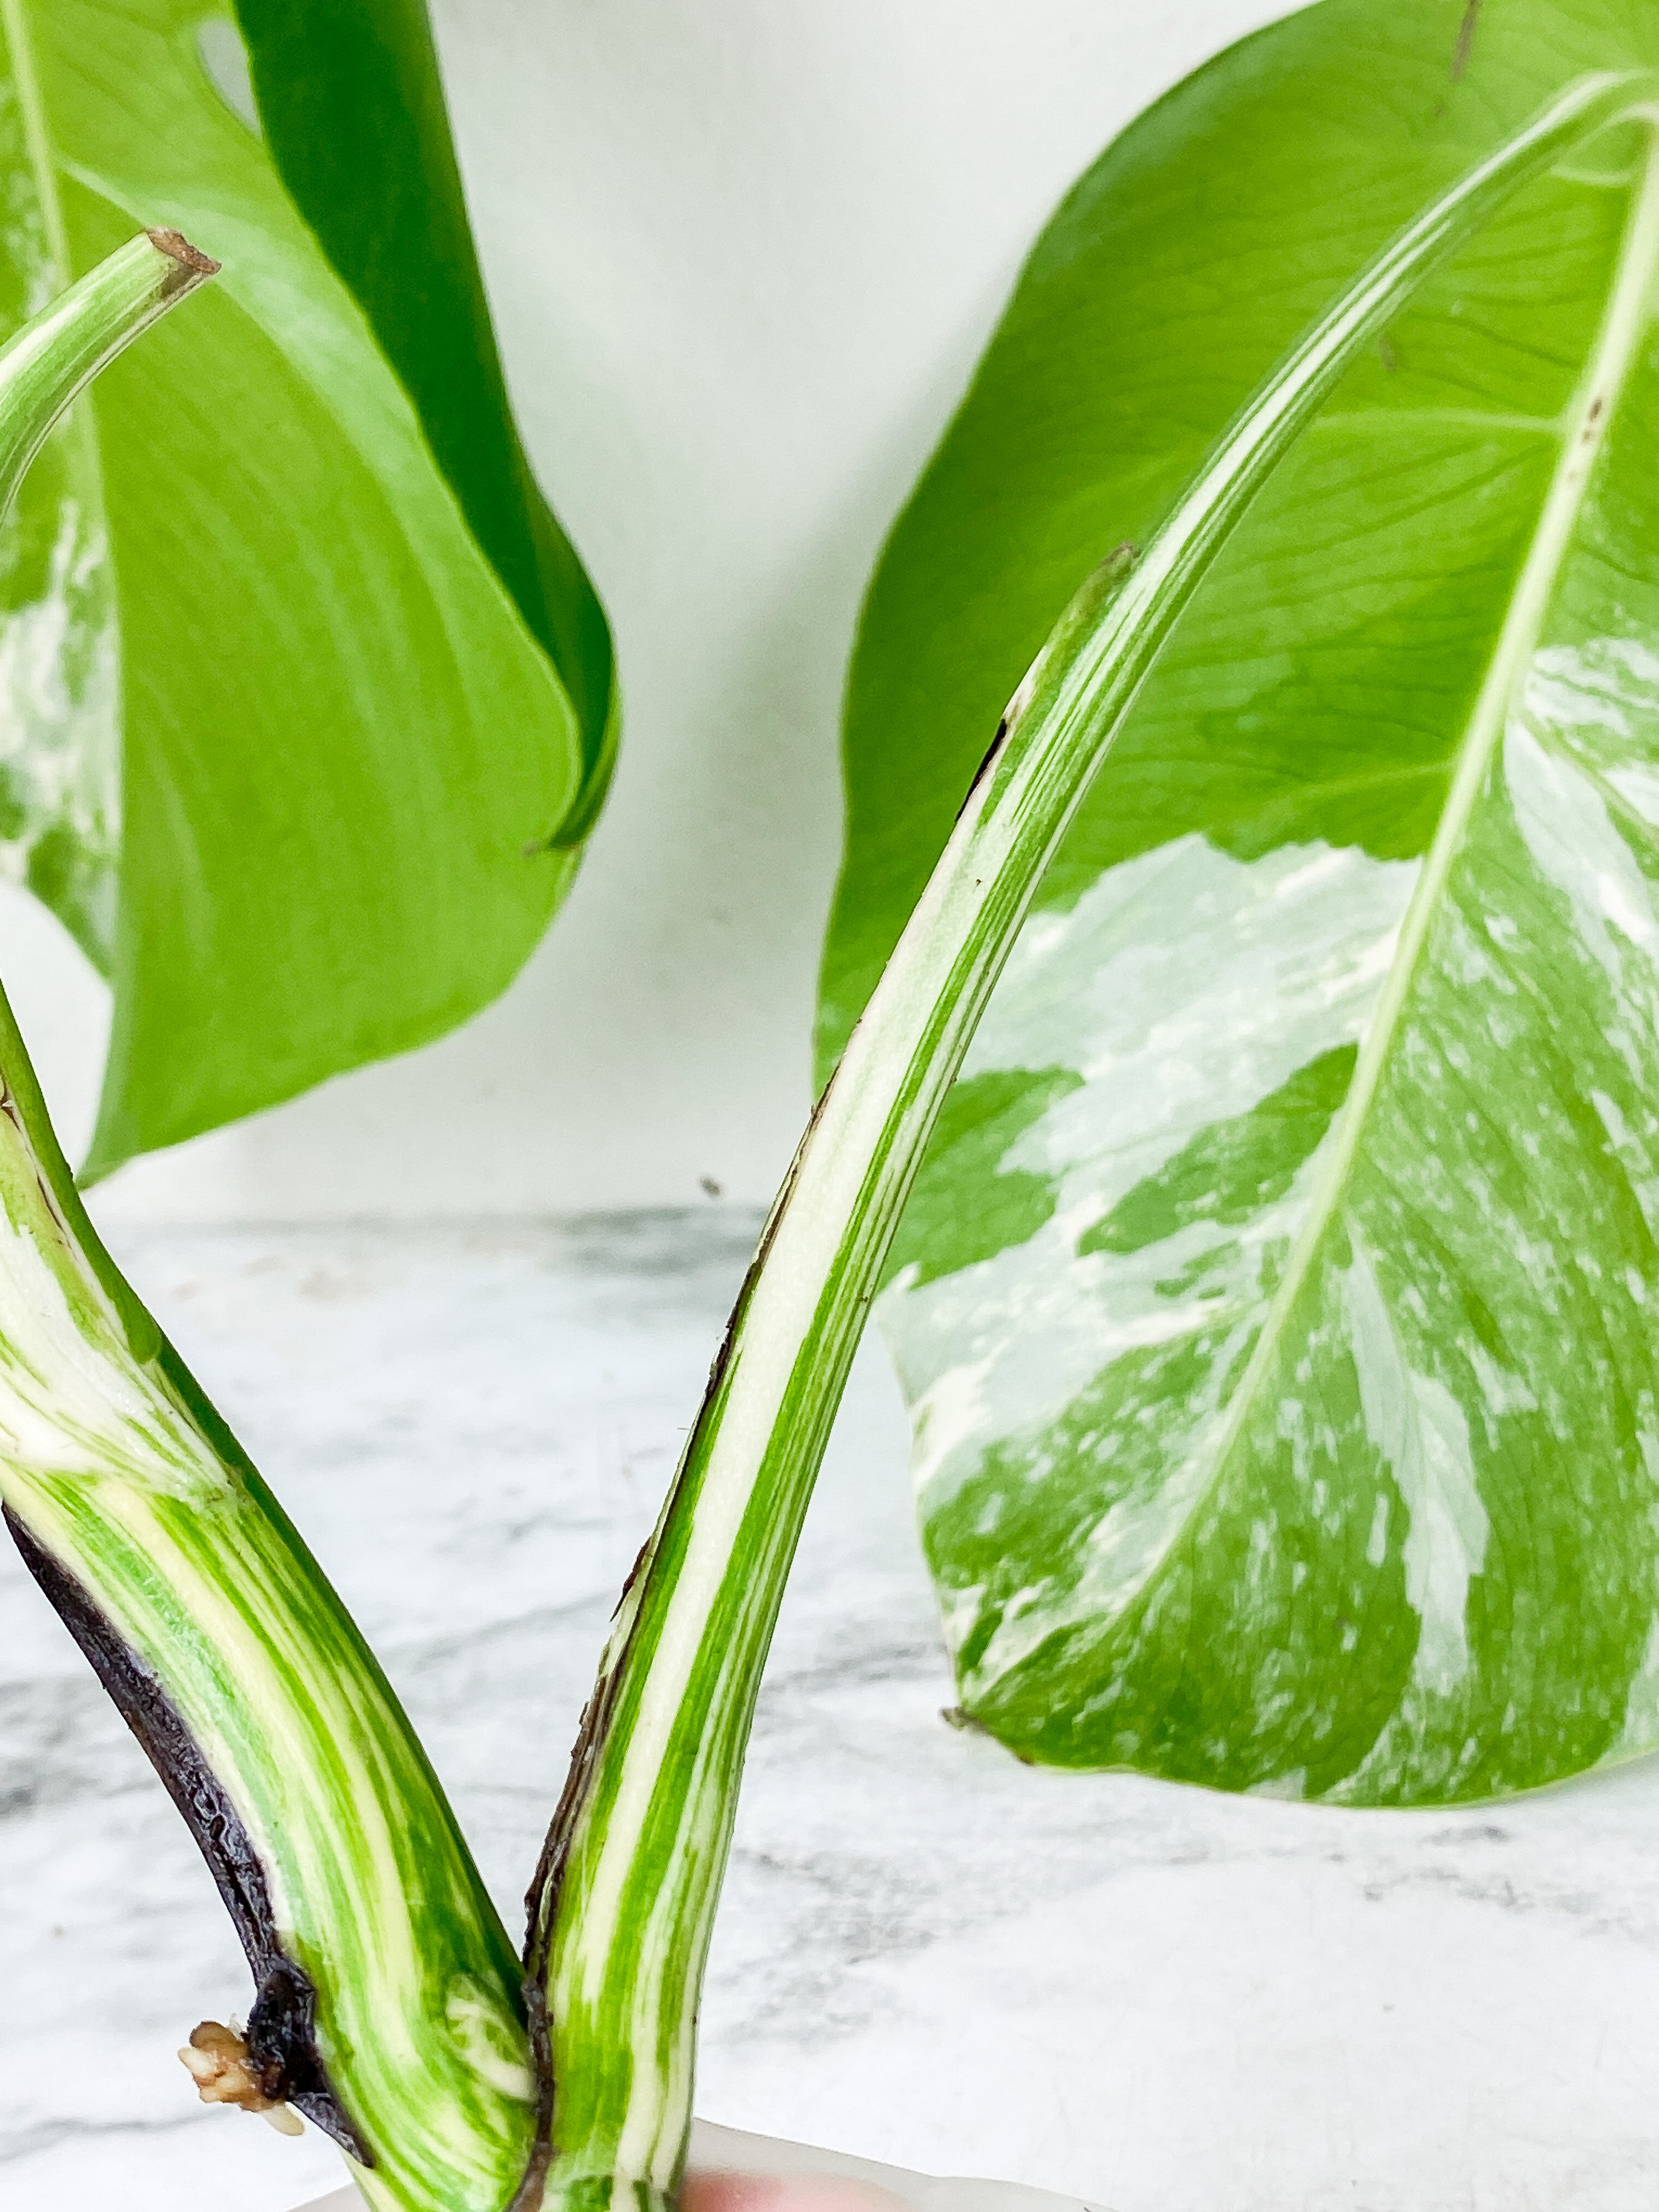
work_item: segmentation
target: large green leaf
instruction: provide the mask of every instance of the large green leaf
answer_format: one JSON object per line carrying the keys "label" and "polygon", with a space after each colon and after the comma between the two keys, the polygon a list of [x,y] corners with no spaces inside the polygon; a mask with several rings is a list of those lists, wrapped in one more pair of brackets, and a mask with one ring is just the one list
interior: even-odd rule
{"label": "large green leaf", "polygon": [[[30,479],[0,553],[0,833],[11,860],[114,976],[114,1032],[91,1174],[287,1097],[334,1073],[439,1036],[501,991],[532,950],[568,882],[608,765],[613,700],[609,641],[597,601],[531,480],[513,428],[467,228],[423,9],[352,0],[323,12],[246,6],[255,84],[270,119],[270,150],[204,66],[236,48],[228,16],[176,0],[3,0],[0,137],[9,216],[0,254],[0,308],[16,319],[143,222],[174,225],[225,262],[224,278],[185,339],[167,330],[108,374]],[[318,133],[352,169],[353,190],[307,151]]]}
{"label": "large green leaf", "polygon": [[[1652,147],[1634,130],[1523,195],[1436,279],[1342,386],[1233,539],[1166,650],[1056,864],[990,1008],[920,1182],[880,1310],[914,1410],[925,1532],[968,1711],[1029,1756],[1365,1802],[1466,1798],[1534,1784],[1659,1741],[1659,211]],[[1111,546],[1150,532],[1243,394],[1364,257],[1437,188],[1581,71],[1659,62],[1659,15],[1642,0],[1328,0],[1215,61],[1142,118],[1081,182],[1039,243],[958,417],[893,535],[868,600],[848,696],[849,845],[825,969],[823,1048],[837,1049],[933,861],[1003,702],[1075,581]]]}

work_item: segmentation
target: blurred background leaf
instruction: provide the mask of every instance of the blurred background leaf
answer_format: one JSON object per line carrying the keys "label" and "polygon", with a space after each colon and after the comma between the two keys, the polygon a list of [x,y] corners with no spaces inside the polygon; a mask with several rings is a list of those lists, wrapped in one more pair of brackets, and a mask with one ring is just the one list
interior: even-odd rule
{"label": "blurred background leaf", "polygon": [[610,639],[592,589],[533,483],[514,426],[471,244],[424,9],[362,0],[321,9],[247,8],[246,50],[230,17],[168,0],[5,0],[2,131],[7,216],[0,284],[17,319],[143,222],[174,225],[226,263],[223,288],[193,329],[115,366],[38,466],[0,550],[0,833],[10,866],[58,913],[115,985],[112,1047],[88,1176],[285,1098],[331,1074],[442,1035],[501,991],[534,946],[568,885],[607,777],[617,719]]}
{"label": "blurred background leaf", "polygon": [[466,212],[425,0],[236,0],[253,96],[269,151],[293,199],[358,302],[418,411],[428,442],[477,538],[559,672],[580,724],[587,787],[559,830],[563,843],[581,834],[599,807],[613,752],[613,660],[605,616],[579,561],[537,487],[514,428]]}

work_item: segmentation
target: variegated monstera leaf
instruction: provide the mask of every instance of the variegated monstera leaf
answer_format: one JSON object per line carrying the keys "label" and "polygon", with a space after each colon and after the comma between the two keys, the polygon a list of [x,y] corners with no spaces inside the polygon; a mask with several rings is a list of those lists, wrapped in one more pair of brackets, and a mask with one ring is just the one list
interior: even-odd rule
{"label": "variegated monstera leaf", "polygon": [[[1659,158],[1633,128],[1526,192],[1431,285],[1340,388],[1225,552],[1157,668],[1045,886],[967,1061],[911,1205],[878,1311],[913,1409],[924,1531],[967,1711],[1027,1756],[1359,1802],[1447,1802],[1522,1789],[1659,1742]],[[1640,0],[1516,0],[1479,12],[1442,0],[1326,0],[1217,60],[1142,118],[1080,182],[1038,245],[963,409],[893,535],[872,590],[849,691],[849,848],[826,966],[823,1047],[837,1050],[934,855],[1003,702],[1070,588],[1105,550],[1146,537],[1255,380],[1376,245],[1456,171],[1580,73],[1659,63],[1659,15]]]}

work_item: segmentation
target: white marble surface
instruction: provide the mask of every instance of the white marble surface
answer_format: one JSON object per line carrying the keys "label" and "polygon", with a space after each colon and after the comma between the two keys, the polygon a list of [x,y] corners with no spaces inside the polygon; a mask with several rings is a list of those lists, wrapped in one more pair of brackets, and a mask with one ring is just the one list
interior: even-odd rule
{"label": "white marble surface", "polygon": [[[1037,1774],[938,1718],[950,1692],[907,1510],[902,1422],[878,1355],[857,1376],[793,1586],[761,1714],[705,2008],[701,2108],[712,2119],[937,2172],[1001,2176],[1139,2212],[1649,2212],[1659,2174],[1659,1769],[1646,1765],[1521,1803],[1449,1815],[1370,1815],[1208,1796],[1122,1778]],[[671,1467],[755,1224],[714,1211],[564,1227],[126,1232],[122,1258],[270,1475],[375,1639],[422,1729],[508,1913],[532,1862],[612,1597]],[[334,2153],[314,2132],[295,2144],[240,2117],[199,2111],[172,2051],[195,2020],[245,2002],[246,1982],[228,1926],[172,1811],[11,1559],[0,1571],[0,2192],[6,2211],[284,2212],[338,2180]]]}

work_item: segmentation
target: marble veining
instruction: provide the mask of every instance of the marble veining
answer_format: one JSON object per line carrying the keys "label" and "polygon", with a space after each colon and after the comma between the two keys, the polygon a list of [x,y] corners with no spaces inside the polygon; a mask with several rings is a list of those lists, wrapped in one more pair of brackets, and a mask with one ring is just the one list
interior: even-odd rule
{"label": "marble veining", "polygon": [[[1532,1798],[1451,1814],[1382,1814],[1211,1795],[1125,1776],[1041,1773],[939,1717],[952,1695],[910,1518],[905,1416],[878,1350],[857,1371],[779,1635],[759,1722],[705,2008],[700,2109],[712,2119],[936,2172],[1005,2176],[1133,2212],[1638,2212],[1659,2185],[1659,1766],[1644,1761]],[[507,1228],[127,1232],[119,1255],[343,1587],[411,1708],[513,1921],[617,1588],[668,1474],[757,1224],[712,1207],[706,1212]],[[0,2202],[11,2212],[112,2203],[128,2212],[287,2212],[337,2182],[337,2154],[313,2130],[295,2144],[243,2118],[200,2110],[172,2051],[195,2020],[246,2001],[240,1954],[180,1826],[44,1605],[8,1555],[0,1583]]]}

